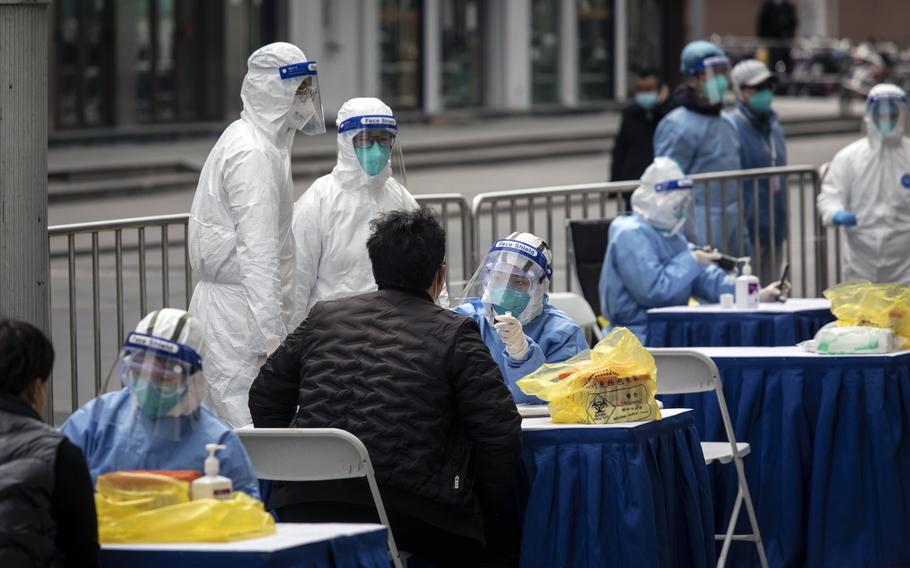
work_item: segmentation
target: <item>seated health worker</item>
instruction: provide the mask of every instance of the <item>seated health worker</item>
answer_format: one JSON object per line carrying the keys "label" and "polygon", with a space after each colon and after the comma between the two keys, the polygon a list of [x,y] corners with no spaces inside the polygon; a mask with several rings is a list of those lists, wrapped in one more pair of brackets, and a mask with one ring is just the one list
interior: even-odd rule
{"label": "seated health worker", "polygon": [[544,364],[564,361],[589,347],[581,328],[571,317],[549,303],[547,294],[552,274],[552,253],[547,243],[533,234],[514,232],[506,238],[496,241],[466,287],[463,298],[454,309],[459,313],[472,318],[478,325],[483,339],[497,364],[516,403],[543,403],[537,397],[526,395],[516,386],[516,382]]}
{"label": "seated health worker", "polygon": [[259,499],[258,483],[251,463],[239,439],[229,426],[202,404],[207,388],[199,352],[203,343],[202,328],[198,320],[182,310],[166,308],[148,314],[126,338],[117,361],[108,378],[106,391],[124,387],[91,400],[74,413],[62,426],[61,431],[83,451],[94,483],[99,475],[114,471],[147,470],[184,470],[203,471],[207,443],[223,444],[226,448],[218,452],[220,474],[233,480],[233,489]]}
{"label": "seated health worker", "polygon": [[608,245],[599,283],[601,305],[610,324],[609,329],[622,326],[628,328],[646,345],[646,313],[649,308],[684,305],[692,296],[712,302],[718,302],[721,293],[734,293],[734,280],[712,262],[718,258],[718,253],[695,250],[682,233],[692,196],[692,185],[675,161],[666,157],[657,157],[643,174],[640,185],[632,194],[633,213],[616,218],[610,225]]}

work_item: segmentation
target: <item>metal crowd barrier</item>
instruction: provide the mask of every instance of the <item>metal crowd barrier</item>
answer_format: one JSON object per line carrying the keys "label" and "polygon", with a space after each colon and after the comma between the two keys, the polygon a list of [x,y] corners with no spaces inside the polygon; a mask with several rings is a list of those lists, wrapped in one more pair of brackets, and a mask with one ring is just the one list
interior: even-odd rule
{"label": "metal crowd barrier", "polygon": [[[774,246],[771,250],[771,263],[778,267],[784,259],[790,262],[794,296],[818,295],[837,280],[836,274],[829,273],[829,265],[838,263],[839,251],[820,226],[815,199],[819,182],[818,172],[810,166],[788,166],[693,175],[696,190],[710,195],[714,206],[733,209],[735,214],[723,216],[719,234],[726,235],[734,228],[736,241],[732,250],[726,250],[725,243],[712,243],[724,253],[743,257],[751,243],[753,257],[758,258],[768,243],[761,242],[757,207],[751,219],[746,218],[745,198],[748,192],[756,204],[761,196],[759,186],[777,180],[784,195],[786,207],[784,217],[779,219],[770,206],[769,231],[772,236],[780,222],[784,224],[783,259],[778,257]],[[638,182],[606,182],[599,183],[502,191],[479,194],[474,198],[472,208],[478,263],[492,241],[515,231],[531,232],[547,240],[553,250],[563,253],[555,255],[553,289],[571,291],[576,287],[574,268],[569,261],[569,244],[564,225],[569,219],[611,218],[626,211],[623,197],[638,186]],[[690,213],[706,214],[709,203],[707,199]],[[706,228],[709,235],[716,233],[710,225],[710,216],[706,215]],[[779,275],[765,276],[763,280],[774,281]],[[774,193],[768,192],[769,206]],[[690,229],[690,240],[695,241]]]}
{"label": "metal crowd barrier", "polygon": [[[187,246],[188,214],[182,214],[50,227],[52,335],[61,360],[69,359],[69,366],[58,366],[53,383],[69,405],[56,405],[61,418],[101,391],[105,377],[121,346],[127,328],[156,306],[187,307],[192,296],[193,282]],[[639,183],[630,181],[536,188],[478,194],[471,205],[461,194],[416,195],[418,202],[439,212],[448,235],[449,296],[456,296],[479,263],[492,241],[515,231],[531,231],[547,240],[555,252],[553,290],[573,290],[576,286],[565,227],[566,220],[613,217],[626,211],[625,199]],[[793,166],[691,176],[698,184],[719,188],[711,193],[725,205],[729,199],[736,204],[736,216],[723,220],[725,234],[734,223],[738,240],[731,254],[739,255],[746,246],[746,237],[758,224],[757,216],[747,220],[743,205],[747,191],[758,200],[757,180],[781,179],[788,206],[782,219],[771,216],[771,227],[784,222],[786,239],[782,252],[790,263],[795,296],[816,296],[838,280],[840,267],[838,234],[821,228],[815,202],[820,175],[811,167]],[[764,244],[757,237],[751,244],[759,254]]]}
{"label": "metal crowd barrier", "polygon": [[[188,251],[188,214],[171,215],[52,226],[48,231],[51,259],[51,332],[58,354],[58,361],[69,360],[69,365],[57,365],[51,387],[56,386],[59,396],[66,396],[70,412],[99,393],[128,329],[151,310],[160,307],[188,308],[194,286]],[[415,196],[418,202],[437,211],[447,232],[448,244],[449,288],[457,287],[473,273],[473,221],[468,201],[458,193]],[[56,420],[69,414],[58,403]]]}

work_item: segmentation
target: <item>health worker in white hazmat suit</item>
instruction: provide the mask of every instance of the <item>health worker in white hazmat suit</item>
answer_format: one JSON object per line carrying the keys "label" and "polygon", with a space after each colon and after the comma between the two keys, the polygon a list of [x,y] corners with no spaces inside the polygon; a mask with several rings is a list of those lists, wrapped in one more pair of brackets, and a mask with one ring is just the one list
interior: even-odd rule
{"label": "health worker in white hazmat suit", "polygon": [[235,428],[249,423],[248,390],[267,354],[277,347],[286,334],[293,307],[294,245],[291,227],[293,201],[290,150],[297,130],[310,134],[324,133],[325,127],[314,61],[308,61],[302,51],[290,43],[272,43],[251,54],[240,94],[243,102],[242,116],[226,129],[210,153],[201,172],[189,219],[189,247],[191,267],[199,281],[193,295],[189,311],[201,321],[206,340],[202,356],[206,362],[204,373],[209,385],[208,406]]}

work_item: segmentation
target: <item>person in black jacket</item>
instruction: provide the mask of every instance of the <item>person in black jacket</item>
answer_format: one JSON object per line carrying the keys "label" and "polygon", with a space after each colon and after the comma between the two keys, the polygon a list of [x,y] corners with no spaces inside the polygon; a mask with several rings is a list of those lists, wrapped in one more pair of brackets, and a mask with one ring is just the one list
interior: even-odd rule
{"label": "person in black jacket", "polygon": [[54,352],[52,345],[42,332],[25,322],[3,319],[0,323],[0,567],[98,566],[98,535],[92,483],[82,452],[63,435],[42,422],[40,412],[47,404],[47,382],[53,366]]}
{"label": "person in black jacket", "polygon": [[[504,545],[491,539],[499,521],[493,520],[511,489],[517,470],[520,451],[520,419],[507,387],[473,320],[434,304],[445,283],[445,232],[431,210],[389,212],[372,221],[367,247],[378,291],[316,304],[305,319],[266,362],[250,389],[249,406],[255,427],[333,427],[347,430],[361,439],[369,451],[394,536],[401,549],[444,565],[471,566],[492,549],[500,553]],[[299,522],[331,521],[358,522],[378,520],[366,485],[361,479],[336,482],[274,484],[269,502],[282,521]]]}
{"label": "person in black jacket", "polygon": [[[655,71],[647,69],[637,71],[634,83],[634,103],[623,110],[619,131],[614,141],[610,172],[610,181],[638,180],[653,160],[653,136],[659,122],[664,115],[664,102],[668,95],[668,89],[659,79]],[[626,196],[626,210],[631,211],[630,194]]]}

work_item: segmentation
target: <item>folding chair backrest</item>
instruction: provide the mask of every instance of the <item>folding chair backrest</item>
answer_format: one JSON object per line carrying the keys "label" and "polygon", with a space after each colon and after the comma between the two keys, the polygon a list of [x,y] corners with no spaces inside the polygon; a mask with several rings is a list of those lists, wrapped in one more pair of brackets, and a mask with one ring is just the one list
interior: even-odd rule
{"label": "folding chair backrest", "polygon": [[243,443],[259,479],[286,481],[313,481],[365,477],[372,469],[367,450],[359,439],[351,433],[339,429],[329,428],[300,429],[295,428],[248,428],[235,430]]}
{"label": "folding chair backrest", "polygon": [[653,348],[649,350],[655,360],[657,371],[657,394],[680,394],[711,391],[719,384],[718,371],[714,361],[702,353],[690,350],[666,348]]}
{"label": "folding chair backrest", "polygon": [[608,242],[609,229],[612,219],[582,219],[578,220],[567,220],[567,227],[569,239],[571,260],[574,264],[575,271],[583,295],[595,313],[599,315],[603,313],[599,298],[598,285]]}
{"label": "folding chair backrest", "polygon": [[595,335],[595,329],[598,325],[596,315],[587,301],[581,295],[569,292],[554,292],[549,295],[549,303],[566,313],[570,317],[584,330],[589,345]]}

